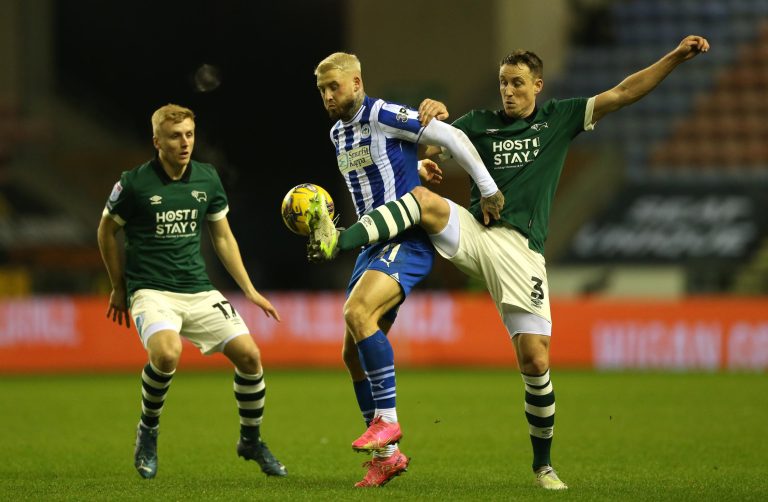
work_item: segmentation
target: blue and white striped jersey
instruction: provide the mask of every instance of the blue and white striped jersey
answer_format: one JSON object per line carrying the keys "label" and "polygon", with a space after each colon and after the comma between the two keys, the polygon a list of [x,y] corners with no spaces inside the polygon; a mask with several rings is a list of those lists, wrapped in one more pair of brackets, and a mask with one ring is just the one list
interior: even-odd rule
{"label": "blue and white striped jersey", "polygon": [[345,180],[355,205],[358,219],[375,208],[387,202],[397,200],[415,187],[421,185],[418,173],[417,144],[423,129],[419,123],[417,111],[401,105],[366,96],[360,110],[349,122],[338,121],[332,128],[330,135],[336,149],[338,167]]}

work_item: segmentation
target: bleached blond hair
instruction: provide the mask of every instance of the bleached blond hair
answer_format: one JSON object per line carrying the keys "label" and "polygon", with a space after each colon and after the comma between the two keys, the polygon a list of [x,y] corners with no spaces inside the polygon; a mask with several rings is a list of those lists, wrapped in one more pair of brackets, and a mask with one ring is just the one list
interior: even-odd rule
{"label": "bleached blond hair", "polygon": [[314,72],[315,77],[333,70],[338,70],[347,73],[352,73],[357,75],[361,75],[361,64],[357,56],[353,54],[341,52],[337,52],[328,56],[318,64]]}
{"label": "bleached blond hair", "polygon": [[152,115],[151,119],[153,135],[157,136],[161,125],[167,121],[171,121],[176,124],[181,122],[188,118],[192,119],[194,122],[195,116],[191,109],[174,104],[167,104],[156,110]]}

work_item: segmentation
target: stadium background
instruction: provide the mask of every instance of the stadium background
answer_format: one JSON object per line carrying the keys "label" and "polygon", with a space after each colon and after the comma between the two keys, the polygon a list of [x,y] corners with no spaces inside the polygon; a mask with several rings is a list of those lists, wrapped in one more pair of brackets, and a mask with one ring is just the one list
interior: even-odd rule
{"label": "stadium background", "polygon": [[[286,321],[274,327],[234,294],[268,360],[279,366],[340,366],[341,296],[354,257],[350,254],[328,265],[310,266],[304,256],[304,241],[283,228],[278,210],[284,192],[300,182],[315,182],[329,189],[340,208],[342,224],[350,224],[354,214],[326,135],[330,125],[314,87],[313,66],[331,51],[348,50],[361,56],[367,93],[416,106],[426,95],[446,101],[454,118],[474,107],[499,107],[495,75],[498,59],[514,47],[534,50],[545,60],[545,97],[591,96],[618,83],[624,76],[655,61],[691,32],[706,36],[714,49],[708,54],[682,66],[644,100],[616,114],[574,142],[554,205],[547,256],[555,326],[554,363],[587,368],[751,369],[763,372],[768,366],[768,242],[767,238],[768,134],[766,87],[768,74],[768,7],[758,0],[696,2],[568,0],[545,2],[481,1],[468,6],[459,0],[379,3],[330,0],[311,2],[132,2],[128,8],[97,1],[0,1],[0,257],[0,372],[133,368],[145,357],[137,341],[103,319],[109,287],[96,246],[95,231],[106,196],[120,173],[151,157],[149,115],[167,101],[191,106],[198,115],[197,158],[215,163],[230,194],[230,219],[254,283],[274,300]],[[401,365],[514,365],[510,346],[484,291],[440,258],[432,274],[404,309],[393,335]],[[436,190],[462,203],[467,199],[467,177],[455,166],[446,163],[447,180]],[[217,88],[203,91],[195,85],[194,72],[204,64],[219,68],[221,79]],[[236,289],[204,240],[210,275],[221,290]],[[221,364],[188,351],[191,365]]]}
{"label": "stadium background", "polygon": [[[768,243],[766,239],[768,31],[768,3],[763,0],[473,0],[399,0],[189,1],[0,0],[0,407],[0,500],[551,500],[531,483],[529,435],[523,416],[523,392],[509,342],[486,294],[440,258],[432,275],[407,302],[391,335],[398,363],[398,411],[407,430],[402,447],[413,459],[407,475],[378,492],[353,492],[363,458],[349,452],[349,440],[363,426],[340,357],[342,291],[351,268],[351,255],[320,267],[306,264],[303,241],[283,227],[277,210],[284,193],[298,182],[316,182],[332,192],[347,225],[353,214],[326,134],[330,125],[314,87],[313,67],[326,54],[343,49],[361,55],[367,92],[415,106],[424,95],[444,99],[455,118],[474,107],[498,107],[496,76],[498,59],[515,47],[531,48],[545,59],[545,98],[596,94],[668,52],[688,33],[707,36],[713,50],[681,67],[643,101],[615,114],[574,142],[555,202],[547,253],[555,329],[552,357],[558,400],[554,462],[571,489],[558,495],[569,500],[768,500],[765,475],[768,378]],[[132,468],[133,440],[139,409],[139,371],[146,357],[134,333],[105,319],[109,288],[94,238],[104,201],[119,174],[152,156],[149,115],[167,101],[189,105],[198,113],[196,157],[216,164],[232,199],[230,219],[254,282],[277,305],[285,320],[278,325],[247,306],[203,239],[214,284],[231,295],[263,350],[269,391],[263,433],[291,475],[282,481],[263,477],[251,462],[236,462],[237,416],[231,393],[232,377],[222,357],[204,358],[187,345],[162,420],[160,473],[152,483],[141,481]],[[449,175],[438,191],[464,203],[468,179],[456,166],[444,165]],[[221,86],[203,93],[195,88],[193,75],[204,63],[220,69]]]}

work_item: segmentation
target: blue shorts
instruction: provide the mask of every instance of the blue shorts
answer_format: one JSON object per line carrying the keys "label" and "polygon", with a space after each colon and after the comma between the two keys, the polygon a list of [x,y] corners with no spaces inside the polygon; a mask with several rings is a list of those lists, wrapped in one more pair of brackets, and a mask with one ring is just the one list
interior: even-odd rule
{"label": "blue shorts", "polygon": [[[388,275],[398,282],[402,290],[404,299],[408,295],[415,285],[428,275],[433,266],[435,255],[435,250],[425,232],[419,228],[408,232],[389,241],[364,247],[357,258],[353,272],[346,291],[347,298],[357,282],[367,270],[375,270],[380,271]],[[383,318],[391,321],[395,321],[399,305],[384,314]]]}

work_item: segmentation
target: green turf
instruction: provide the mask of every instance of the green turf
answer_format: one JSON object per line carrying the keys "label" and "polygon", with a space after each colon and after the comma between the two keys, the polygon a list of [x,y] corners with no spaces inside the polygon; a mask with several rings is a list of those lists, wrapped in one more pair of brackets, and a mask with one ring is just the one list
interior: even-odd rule
{"label": "green turf", "polygon": [[365,455],[353,453],[349,443],[364,429],[345,371],[272,371],[267,374],[267,406],[263,434],[271,449],[290,471],[286,479],[265,478],[255,463],[236,458],[237,420],[229,373],[189,373],[181,369],[175,378],[161,422],[159,474],[155,480],[141,480],[131,465],[134,433],[139,411],[139,375],[0,377],[0,500],[556,500],[768,500],[768,439],[768,376],[764,374],[690,374],[555,372],[554,381],[558,404],[554,462],[571,489],[564,493],[546,493],[533,486],[530,470],[530,445],[522,409],[522,382],[517,372],[497,370],[428,370],[398,372],[398,409],[405,435],[401,447],[413,459],[408,472],[382,489],[355,490],[351,486],[362,477]]}

